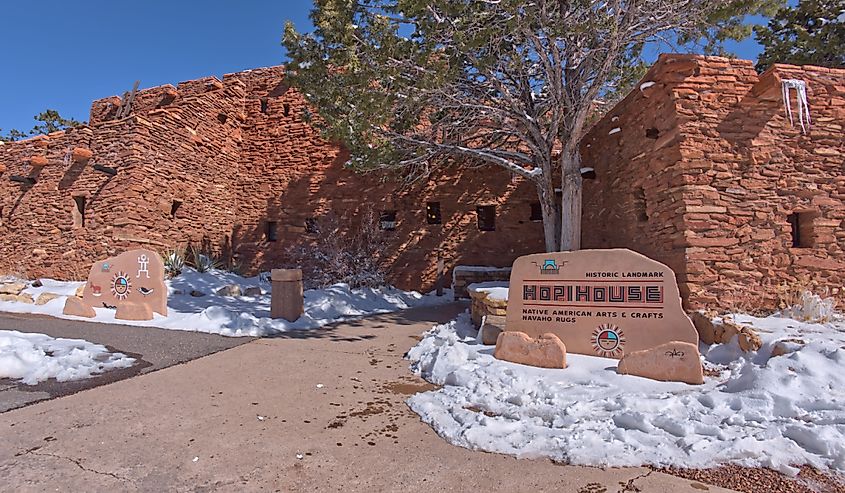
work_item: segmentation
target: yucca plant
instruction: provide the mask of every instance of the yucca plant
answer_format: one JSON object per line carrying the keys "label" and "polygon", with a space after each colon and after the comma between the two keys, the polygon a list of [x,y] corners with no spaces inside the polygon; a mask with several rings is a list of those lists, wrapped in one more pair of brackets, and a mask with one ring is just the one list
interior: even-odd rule
{"label": "yucca plant", "polygon": [[213,269],[219,269],[223,265],[219,258],[211,252],[205,252],[201,249],[197,247],[190,247],[190,257],[192,261],[192,265],[197,272],[203,273]]}
{"label": "yucca plant", "polygon": [[186,253],[184,248],[179,247],[166,251],[162,257],[163,262],[166,274],[168,278],[172,278],[180,274],[186,265]]}

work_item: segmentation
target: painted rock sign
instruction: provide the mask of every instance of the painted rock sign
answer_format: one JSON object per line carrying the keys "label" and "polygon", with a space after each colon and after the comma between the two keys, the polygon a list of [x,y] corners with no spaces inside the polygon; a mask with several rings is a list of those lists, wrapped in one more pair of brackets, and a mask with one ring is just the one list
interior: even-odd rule
{"label": "painted rock sign", "polygon": [[93,308],[111,308],[116,310],[116,318],[124,318],[132,320],[152,319],[153,311],[167,317],[167,289],[164,283],[164,266],[160,257],[156,252],[144,249],[139,249],[126,252],[114,257],[93,263],[82,296],[82,304]]}
{"label": "painted rock sign", "polygon": [[695,328],[683,310],[674,272],[665,265],[628,249],[604,249],[539,254],[520,257],[514,263],[510,280],[506,330],[523,332],[533,337],[546,333],[558,335],[569,352],[619,359],[626,353],[650,348],[672,341],[680,341],[697,344],[698,338]]}

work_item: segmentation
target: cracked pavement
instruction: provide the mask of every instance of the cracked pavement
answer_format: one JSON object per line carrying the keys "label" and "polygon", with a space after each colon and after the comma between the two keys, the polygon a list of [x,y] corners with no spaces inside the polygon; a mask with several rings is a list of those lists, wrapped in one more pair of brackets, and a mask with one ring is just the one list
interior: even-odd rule
{"label": "cracked pavement", "polygon": [[404,404],[407,396],[433,387],[411,374],[403,355],[432,324],[451,319],[467,305],[455,304],[443,307],[418,309],[348,322],[321,330],[261,339],[182,364],[0,414],[0,472],[4,490],[15,491],[367,491],[551,491],[596,493],[729,491],[642,468],[605,469],[560,465],[544,460],[530,460],[454,447],[441,439]]}

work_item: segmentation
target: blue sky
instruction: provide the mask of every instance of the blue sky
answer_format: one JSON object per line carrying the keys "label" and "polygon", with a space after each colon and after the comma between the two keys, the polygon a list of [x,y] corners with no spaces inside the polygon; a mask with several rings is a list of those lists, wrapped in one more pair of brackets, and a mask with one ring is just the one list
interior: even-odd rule
{"label": "blue sky", "polygon": [[[288,18],[302,31],[310,28],[308,14],[312,6],[312,0],[205,0],[201,2],[180,0],[149,0],[130,2],[123,0],[39,0],[4,2],[0,20],[0,46],[4,47],[0,65],[0,128],[28,130],[35,124],[32,117],[47,108],[56,109],[64,116],[86,121],[92,100],[123,93],[131,88],[135,80],[140,80],[142,88],[258,67],[284,63],[284,51],[280,43],[284,23]],[[760,48],[751,39],[731,48],[742,58],[756,58]]]}

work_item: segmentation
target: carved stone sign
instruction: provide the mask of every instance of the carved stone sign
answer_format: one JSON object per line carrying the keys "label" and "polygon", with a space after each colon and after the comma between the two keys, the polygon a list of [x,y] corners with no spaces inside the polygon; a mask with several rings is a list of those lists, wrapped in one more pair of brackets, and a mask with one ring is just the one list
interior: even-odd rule
{"label": "carved stone sign", "polygon": [[570,352],[618,359],[630,352],[647,349],[672,341],[679,341],[697,344],[698,336],[692,323],[683,310],[674,272],[663,264],[628,249],[604,249],[539,254],[520,257],[514,263],[510,280],[506,326],[506,331],[521,331],[535,338],[545,333],[552,333],[558,336]]}
{"label": "carved stone sign", "polygon": [[[167,317],[167,289],[164,282],[164,266],[160,257],[156,252],[144,249],[139,249],[126,252],[114,257],[94,263],[89,273],[88,279],[83,291],[81,304],[90,307],[116,309],[116,318],[132,320],[147,320],[153,318],[153,311]],[[78,315],[80,306],[75,306],[74,315]],[[66,311],[70,308],[66,304]]]}

